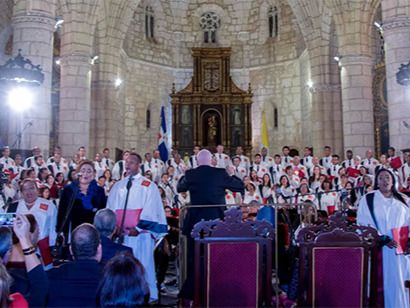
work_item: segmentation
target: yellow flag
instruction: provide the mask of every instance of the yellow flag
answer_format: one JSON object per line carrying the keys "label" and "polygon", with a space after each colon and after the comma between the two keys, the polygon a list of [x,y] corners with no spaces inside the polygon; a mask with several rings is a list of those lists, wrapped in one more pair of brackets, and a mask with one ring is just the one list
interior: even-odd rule
{"label": "yellow flag", "polygon": [[262,118],[261,135],[261,140],[262,146],[266,147],[267,149],[269,146],[268,136],[267,127],[265,113],[266,112],[262,112]]}

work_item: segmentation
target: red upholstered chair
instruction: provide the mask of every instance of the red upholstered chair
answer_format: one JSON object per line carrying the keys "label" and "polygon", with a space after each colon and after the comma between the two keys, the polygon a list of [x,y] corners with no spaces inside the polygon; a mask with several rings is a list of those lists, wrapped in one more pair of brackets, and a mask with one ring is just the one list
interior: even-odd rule
{"label": "red upholstered chair", "polygon": [[272,294],[272,241],[274,237],[274,230],[271,224],[265,221],[242,221],[242,213],[240,209],[232,208],[225,212],[225,221],[216,220],[212,221],[202,221],[196,224],[192,232],[195,242],[195,291],[194,306],[205,307],[259,307],[263,305],[270,305]]}
{"label": "red upholstered chair", "polygon": [[[372,228],[349,224],[341,213],[329,217],[329,223],[308,227],[301,230],[297,239],[300,246],[300,265],[298,306],[331,307],[359,307],[374,306],[376,302],[377,280],[377,254],[376,243],[378,236],[376,230]],[[370,282],[367,280],[371,271]]]}

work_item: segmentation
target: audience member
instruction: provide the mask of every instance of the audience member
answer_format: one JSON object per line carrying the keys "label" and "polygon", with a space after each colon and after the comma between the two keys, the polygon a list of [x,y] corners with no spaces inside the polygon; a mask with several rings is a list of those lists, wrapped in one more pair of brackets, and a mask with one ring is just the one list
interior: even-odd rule
{"label": "audience member", "polygon": [[130,254],[122,253],[113,258],[106,264],[101,281],[98,288],[97,297],[97,304],[101,307],[106,308],[140,307],[147,306],[150,295],[148,285],[145,279],[145,272],[143,267],[139,261]]}
{"label": "audience member", "polygon": [[48,289],[48,280],[41,263],[36,254],[36,245],[38,238],[39,231],[37,223],[33,215],[29,214],[25,215],[17,214],[16,218],[13,224],[13,246],[9,257],[3,258],[3,262],[7,261],[6,265],[13,280],[10,289],[11,293],[20,293],[28,302],[31,307],[45,307]]}
{"label": "audience member", "polygon": [[111,209],[106,208],[98,211],[94,218],[94,225],[99,233],[100,235],[102,250],[102,257],[101,262],[104,263],[108,262],[113,257],[120,252],[127,252],[132,254],[132,248],[119,244],[113,242],[112,237],[115,232],[116,222],[116,215]]}
{"label": "audience member", "polygon": [[48,307],[95,307],[97,287],[102,275],[102,266],[99,262],[101,261],[102,251],[100,237],[96,228],[92,224],[85,223],[78,226],[72,233],[70,250],[73,257],[74,261],[60,265],[60,266],[49,271],[48,276],[50,282]]}

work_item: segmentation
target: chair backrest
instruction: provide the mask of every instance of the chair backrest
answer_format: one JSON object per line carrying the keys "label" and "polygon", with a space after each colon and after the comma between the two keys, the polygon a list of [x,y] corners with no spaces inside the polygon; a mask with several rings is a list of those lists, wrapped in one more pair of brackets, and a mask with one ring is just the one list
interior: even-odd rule
{"label": "chair backrest", "polygon": [[[377,255],[376,242],[378,237],[376,229],[350,224],[341,212],[330,217],[328,223],[307,227],[301,230],[297,240],[300,245],[299,291],[298,304],[302,306],[327,307],[365,307],[371,304],[370,297],[375,297],[377,284]],[[370,287],[368,281],[370,269],[371,273]]]}
{"label": "chair backrest", "polygon": [[218,220],[210,221],[201,221],[195,225],[192,234],[195,240],[195,294],[194,305],[204,307],[258,307],[264,304],[269,305],[271,300],[272,292],[271,280],[272,276],[272,241],[274,237],[274,230],[271,224],[265,221],[242,221],[242,213],[240,209],[232,208],[225,212],[225,221]]}

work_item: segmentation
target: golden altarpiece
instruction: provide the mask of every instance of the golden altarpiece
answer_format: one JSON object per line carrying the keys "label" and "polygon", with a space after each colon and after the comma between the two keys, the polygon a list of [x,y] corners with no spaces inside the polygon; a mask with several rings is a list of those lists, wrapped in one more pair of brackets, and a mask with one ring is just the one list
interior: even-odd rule
{"label": "golden altarpiece", "polygon": [[242,90],[231,81],[230,70],[230,62],[231,48],[193,48],[192,52],[194,60],[192,80],[184,89],[176,93],[174,85],[171,93],[173,116],[173,146],[182,154],[191,153],[194,146],[198,145],[213,151],[218,144],[224,145],[226,152],[232,154],[237,146],[242,146],[248,155],[251,151],[251,114],[252,94],[250,88],[246,91]]}

